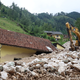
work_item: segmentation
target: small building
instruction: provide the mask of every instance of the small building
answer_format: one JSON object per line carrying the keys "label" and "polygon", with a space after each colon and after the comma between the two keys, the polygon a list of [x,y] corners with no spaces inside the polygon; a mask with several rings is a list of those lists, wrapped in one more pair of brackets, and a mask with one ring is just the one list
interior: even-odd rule
{"label": "small building", "polygon": [[28,35],[15,32],[7,30],[1,29],[0,30],[0,57],[2,62],[12,60],[15,58],[21,58],[33,55],[35,53],[38,51],[39,52],[51,52],[57,49],[51,44],[51,42],[49,40],[41,38]]}
{"label": "small building", "polygon": [[61,50],[66,48],[60,44],[56,42],[53,43],[53,44],[56,48],[60,50]]}
{"label": "small building", "polygon": [[45,31],[43,32],[47,33],[48,36],[53,37],[57,40],[62,38],[59,36],[63,34],[60,32],[49,31]]}

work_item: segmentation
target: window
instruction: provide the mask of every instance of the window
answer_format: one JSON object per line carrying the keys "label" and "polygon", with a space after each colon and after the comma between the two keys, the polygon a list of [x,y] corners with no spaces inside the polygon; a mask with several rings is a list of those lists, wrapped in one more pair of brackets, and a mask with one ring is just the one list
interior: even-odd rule
{"label": "window", "polygon": [[59,37],[59,35],[55,35],[58,37]]}

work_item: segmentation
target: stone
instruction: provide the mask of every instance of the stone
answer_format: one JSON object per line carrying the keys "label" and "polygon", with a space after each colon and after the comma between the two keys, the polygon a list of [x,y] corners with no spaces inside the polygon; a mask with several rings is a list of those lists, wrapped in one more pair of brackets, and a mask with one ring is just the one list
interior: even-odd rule
{"label": "stone", "polygon": [[17,72],[21,72],[21,70],[22,66],[16,66],[16,70]]}
{"label": "stone", "polygon": [[74,64],[70,66],[74,68],[79,71],[80,71],[80,64]]}
{"label": "stone", "polygon": [[32,71],[33,71],[33,67],[29,67],[29,70]]}
{"label": "stone", "polygon": [[7,80],[8,76],[8,73],[4,71],[1,72],[1,77],[3,80]]}
{"label": "stone", "polygon": [[23,67],[21,67],[21,72],[24,73],[25,72],[25,68]]}
{"label": "stone", "polygon": [[15,63],[13,62],[9,62],[4,65],[8,66],[6,67],[15,66]]}
{"label": "stone", "polygon": [[80,54],[78,54],[79,59],[80,58]]}
{"label": "stone", "polygon": [[17,80],[15,76],[12,76],[13,80]]}
{"label": "stone", "polygon": [[16,67],[13,66],[9,67],[5,65],[3,66],[3,70],[7,72],[7,73],[14,74],[16,71]]}
{"label": "stone", "polygon": [[64,63],[66,63],[70,62],[70,60],[63,60]]}
{"label": "stone", "polygon": [[4,66],[0,65],[0,71],[3,71],[3,67]]}
{"label": "stone", "polygon": [[41,65],[40,64],[36,64],[35,68],[36,66],[36,69],[40,69]]}
{"label": "stone", "polygon": [[20,62],[15,62],[15,65],[17,66],[21,65],[20,66],[24,63],[22,62],[18,61]]}
{"label": "stone", "polygon": [[34,77],[38,77],[38,74],[32,71],[31,73]]}
{"label": "stone", "polygon": [[16,68],[14,67],[10,67],[8,73],[13,75],[16,71]]}

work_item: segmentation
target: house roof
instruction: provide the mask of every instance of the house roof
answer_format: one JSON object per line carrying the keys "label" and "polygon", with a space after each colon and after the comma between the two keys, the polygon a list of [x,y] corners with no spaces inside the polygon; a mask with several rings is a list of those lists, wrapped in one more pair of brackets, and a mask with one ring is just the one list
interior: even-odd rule
{"label": "house roof", "polygon": [[51,52],[57,49],[51,44],[51,42],[49,40],[41,38],[28,35],[15,32],[7,30],[1,29],[0,30],[0,44],[8,45],[13,46],[22,47],[32,49],[39,51],[47,52]]}
{"label": "house roof", "polygon": [[43,31],[46,33],[57,34],[63,34],[61,32],[55,31],[57,32],[53,31]]}
{"label": "house roof", "polygon": [[64,46],[56,42],[57,43],[53,43],[53,44],[56,48],[57,44],[64,48],[66,48]]}

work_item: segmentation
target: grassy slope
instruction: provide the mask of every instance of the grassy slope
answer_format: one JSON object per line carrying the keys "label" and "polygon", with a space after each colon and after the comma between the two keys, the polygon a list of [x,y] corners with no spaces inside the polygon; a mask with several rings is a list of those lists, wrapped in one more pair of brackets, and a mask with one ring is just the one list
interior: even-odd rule
{"label": "grassy slope", "polygon": [[21,26],[17,26],[17,24],[13,21],[10,20],[6,18],[0,18],[0,28],[12,31],[21,33],[26,34],[26,32],[21,28],[19,27]]}

